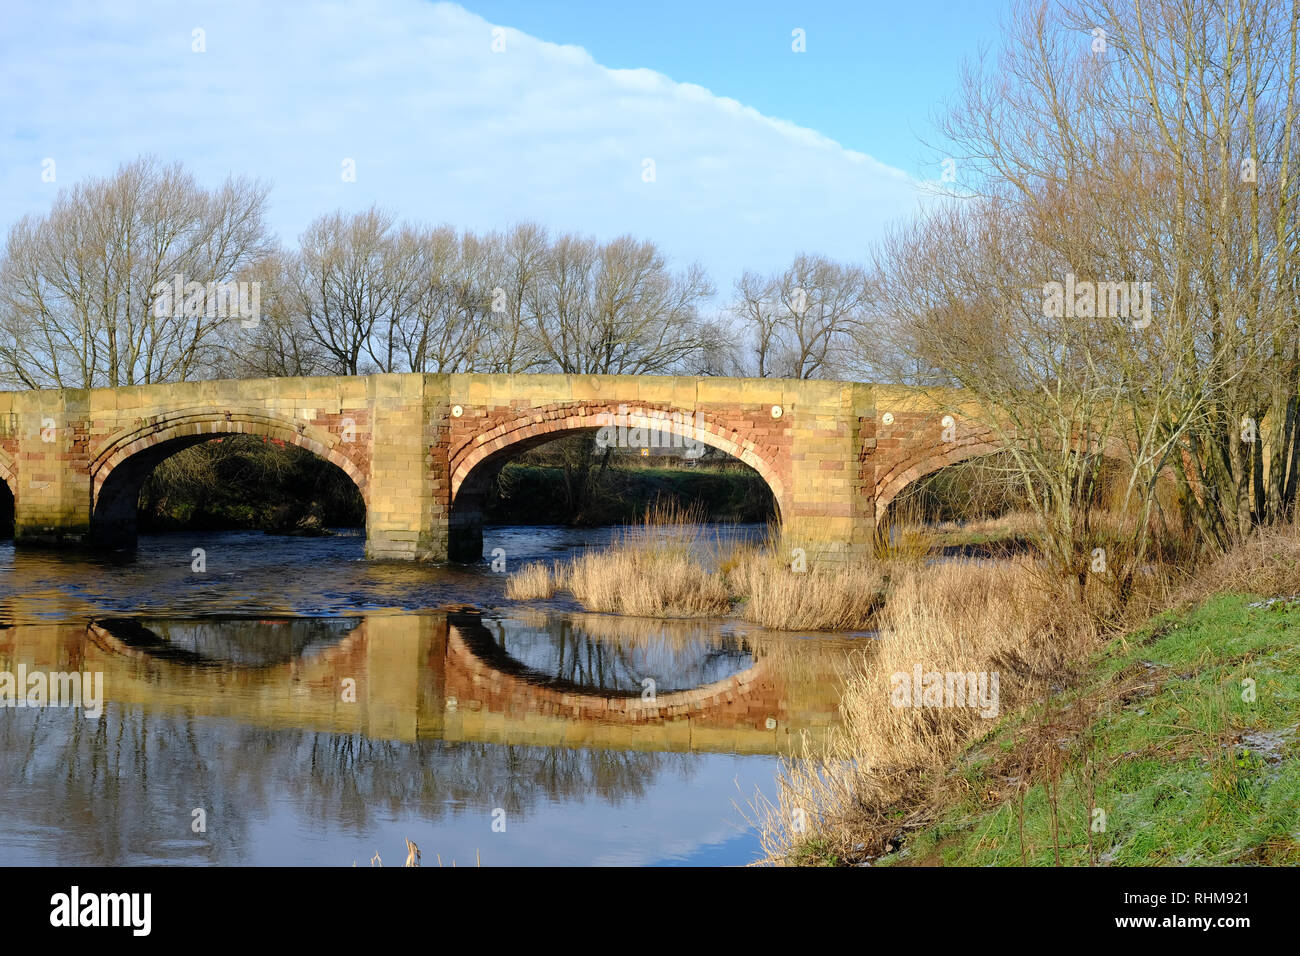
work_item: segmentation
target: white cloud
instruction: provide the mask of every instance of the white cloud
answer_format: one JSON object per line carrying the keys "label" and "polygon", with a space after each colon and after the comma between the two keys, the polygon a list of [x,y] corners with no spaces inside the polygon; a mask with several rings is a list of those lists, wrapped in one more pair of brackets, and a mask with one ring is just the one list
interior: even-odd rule
{"label": "white cloud", "polygon": [[[723,289],[742,268],[775,269],[803,250],[859,261],[883,224],[914,209],[919,185],[905,174],[811,131],[647,69],[607,69],[581,48],[544,42],[507,28],[505,53],[492,53],[492,24],[458,6],[409,0],[272,4],[243,0],[175,7],[170,4],[42,3],[8,9],[0,48],[0,114],[10,119],[0,141],[0,227],[47,207],[56,187],[107,172],[144,151],[183,161],[205,182],[216,183],[230,171],[272,180],[272,222],[288,242],[321,212],[380,203],[406,218],[488,230],[532,217],[557,230],[575,230],[607,237],[627,233],[657,240],[678,263],[702,260]],[[40,182],[41,161],[48,156],[57,162],[57,186]],[[205,29],[207,53],[191,53],[191,30]],[[357,183],[341,182],[341,162],[356,159]],[[655,162],[656,182],[642,182],[643,159]]]}

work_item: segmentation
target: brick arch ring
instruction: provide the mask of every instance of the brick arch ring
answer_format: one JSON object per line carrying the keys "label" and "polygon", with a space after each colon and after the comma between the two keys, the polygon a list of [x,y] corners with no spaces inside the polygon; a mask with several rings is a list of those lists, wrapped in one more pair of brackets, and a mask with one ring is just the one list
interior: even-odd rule
{"label": "brick arch ring", "polygon": [[754,469],[769,486],[779,510],[784,503],[784,486],[774,464],[759,454],[754,443],[744,437],[735,429],[722,426],[705,414],[674,409],[651,408],[647,410],[669,414],[693,415],[703,426],[684,425],[668,417],[662,418],[644,414],[618,414],[603,407],[599,409],[577,409],[567,417],[537,421],[534,416],[521,416],[496,426],[476,436],[462,449],[454,452],[450,463],[451,479],[451,500],[454,505],[459,490],[478,465],[513,445],[549,434],[558,438],[570,433],[607,426],[655,429],[661,432],[696,440],[726,453]]}
{"label": "brick arch ring", "polygon": [[205,409],[182,410],[152,417],[110,436],[88,463],[94,486],[92,504],[98,504],[100,493],[106,480],[119,465],[143,451],[175,439],[205,436],[218,437],[235,434],[261,435],[303,448],[337,466],[351,478],[369,508],[368,477],[352,459],[339,450],[342,439],[327,431],[300,421],[269,416],[262,411],[231,409],[220,411]]}

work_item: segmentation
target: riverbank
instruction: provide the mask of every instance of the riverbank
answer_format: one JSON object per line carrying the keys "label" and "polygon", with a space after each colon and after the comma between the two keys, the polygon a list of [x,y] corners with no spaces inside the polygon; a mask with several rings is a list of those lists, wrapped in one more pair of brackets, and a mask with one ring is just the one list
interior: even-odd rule
{"label": "riverbank", "polygon": [[[1211,565],[1164,598],[1165,608],[1139,622],[1094,632],[1034,597],[1021,563],[966,571],[946,591],[936,578],[891,596],[879,652],[861,663],[844,694],[845,729],[825,749],[787,766],[777,801],[754,806],[771,861],[809,865],[1168,865],[1293,864],[1300,862],[1300,748],[1300,533],[1293,527],[1268,531]],[[910,672],[917,663],[925,670],[1000,673],[1000,712],[991,719],[968,707],[898,707],[888,677]],[[958,614],[951,601],[964,592],[969,608]],[[1012,631],[1005,641],[992,636],[1002,628]]]}
{"label": "riverbank", "polygon": [[[1166,613],[1110,644],[1094,660],[1081,687],[1005,721],[995,732],[963,752],[940,785],[955,791],[951,803],[930,823],[900,835],[900,847],[877,863],[933,865],[1295,865],[1300,862],[1300,756],[1295,739],[1300,718],[1300,600],[1268,601],[1255,595],[1227,594],[1210,598],[1193,610]],[[1055,744],[1060,752],[1044,759],[1042,750]]]}

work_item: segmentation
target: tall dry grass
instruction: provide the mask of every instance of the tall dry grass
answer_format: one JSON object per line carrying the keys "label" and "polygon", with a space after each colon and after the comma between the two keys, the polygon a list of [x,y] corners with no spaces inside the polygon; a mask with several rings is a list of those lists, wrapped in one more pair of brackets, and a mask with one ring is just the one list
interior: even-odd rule
{"label": "tall dry grass", "polygon": [[[888,524],[877,530],[873,558],[833,562],[809,554],[805,570],[795,570],[787,560],[805,537],[792,528],[771,527],[766,545],[723,548],[696,511],[657,503],[649,508],[642,523],[618,533],[608,548],[584,552],[561,564],[530,563],[507,579],[506,596],[518,600],[548,599],[561,590],[569,590],[585,610],[641,617],[699,618],[726,615],[736,606],[740,617],[768,628],[801,631],[847,631],[874,628],[887,591],[895,592],[889,600],[896,608],[911,599],[904,587],[919,575],[932,583],[970,573],[951,563],[929,570],[923,568],[937,539],[934,530],[915,523],[906,508],[895,510]],[[1120,602],[1110,585],[1115,575],[1084,575],[1083,592],[1061,593],[1050,580],[1039,581],[1039,589],[1072,606],[1082,594],[1084,614],[1115,623]],[[1156,566],[1123,595],[1123,605],[1143,611],[1163,599],[1164,570]],[[999,519],[985,519],[966,531],[1030,533],[1037,527],[1032,513],[1014,513]],[[1114,565],[1124,566],[1123,549],[1108,546]],[[1105,527],[1112,519],[1103,514],[1095,518],[1095,527]],[[989,583],[1004,593],[1017,586]]]}
{"label": "tall dry grass", "polygon": [[[1124,602],[1118,604],[1102,573],[1091,578],[1083,593],[1066,600],[1061,587],[1033,560],[936,565],[903,573],[893,582],[881,620],[881,638],[853,662],[841,702],[842,724],[803,759],[786,763],[774,800],[759,796],[749,804],[770,862],[795,862],[826,857],[851,858],[881,854],[899,832],[930,821],[944,807],[947,770],[960,752],[993,728],[995,722],[969,707],[897,707],[891,696],[894,675],[914,670],[999,673],[998,716],[1049,698],[1054,687],[1071,686],[1091,652],[1106,638],[1165,608],[1196,603],[1218,593],[1242,593],[1285,598],[1300,597],[1300,525],[1290,523],[1261,529],[1225,553],[1207,557],[1194,567],[1154,560],[1146,565]],[[1044,722],[1026,737],[1028,752],[1017,757],[1019,773],[1032,776],[1034,762],[1059,759],[1061,725]],[[1161,546],[1183,555],[1186,543],[1176,538]]]}
{"label": "tall dry grass", "polygon": [[1040,531],[1040,523],[1037,515],[1028,510],[1017,510],[995,517],[986,517],[965,521],[943,521],[934,525],[933,530],[941,534],[959,532],[972,535],[989,535],[998,534],[1022,536],[1032,536]]}
{"label": "tall dry grass", "polygon": [[695,618],[728,615],[738,602],[741,618],[772,629],[807,631],[848,631],[869,628],[882,603],[886,580],[884,565],[877,561],[825,564],[813,557],[805,570],[797,571],[776,556],[793,551],[773,528],[766,548],[747,545],[724,548],[695,510],[655,503],[638,526],[622,530],[607,548],[584,552],[561,564],[529,563],[507,579],[506,596],[516,600],[550,599],[558,590],[567,590],[588,611],[643,617]]}
{"label": "tall dry grass", "polygon": [[731,591],[741,599],[740,614],[746,620],[774,629],[843,631],[863,629],[870,626],[877,611],[883,603],[886,578],[882,566],[875,562],[838,565],[815,565],[802,572],[797,572],[770,552],[755,550],[742,558],[726,563],[726,578]]}
{"label": "tall dry grass", "polygon": [[544,562],[533,562],[527,564],[507,578],[505,592],[507,597],[514,600],[545,600],[551,598],[564,584],[564,569],[557,563],[552,565]]}
{"label": "tall dry grass", "polygon": [[641,547],[616,546],[600,552],[586,552],[572,559],[565,576],[568,588],[585,609],[594,611],[648,617],[690,617],[723,615],[731,609],[730,595],[718,576],[708,571],[689,554]]}
{"label": "tall dry grass", "polygon": [[894,674],[911,676],[918,664],[923,672],[998,673],[998,714],[1043,696],[1050,684],[1065,679],[1097,642],[1097,632],[1086,615],[1077,614],[1042,584],[1041,571],[1029,560],[994,564],[953,563],[906,569],[894,583],[881,617],[881,638],[859,656],[846,682],[841,705],[842,725],[832,731],[820,751],[786,764],[774,800],[760,796],[750,803],[765,851],[773,861],[796,860],[810,842],[839,857],[878,853],[900,826],[898,807],[925,805],[914,797],[961,749],[991,729],[997,721],[968,706],[894,706]]}
{"label": "tall dry grass", "polygon": [[878,562],[893,564],[918,564],[926,558],[937,543],[937,537],[925,521],[917,500],[910,498],[896,503],[874,529],[872,545],[873,555]]}
{"label": "tall dry grass", "polygon": [[584,552],[572,558],[562,572],[563,585],[586,610],[644,617],[688,617],[719,616],[731,609],[731,597],[720,576],[706,568],[705,559],[716,552],[716,541],[709,542],[702,514],[697,508],[684,508],[676,504],[656,502],[649,507],[641,524],[624,530],[607,549]]}
{"label": "tall dry grass", "polygon": [[1172,603],[1179,604],[1199,601],[1217,592],[1234,592],[1273,597],[1289,597],[1300,595],[1300,523],[1287,523],[1259,529],[1243,542],[1226,553],[1214,556],[1193,573],[1189,574],[1174,593]]}

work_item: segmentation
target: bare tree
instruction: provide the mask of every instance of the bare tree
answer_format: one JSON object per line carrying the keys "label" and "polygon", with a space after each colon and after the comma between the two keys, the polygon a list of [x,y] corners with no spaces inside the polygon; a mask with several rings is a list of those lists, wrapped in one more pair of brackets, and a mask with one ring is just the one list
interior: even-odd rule
{"label": "bare tree", "polygon": [[677,370],[705,344],[697,306],[714,292],[703,269],[696,264],[679,274],[669,272],[664,255],[653,244],[623,237],[601,245],[590,239],[566,234],[552,243],[540,280],[525,298],[525,313],[545,357],[562,372],[592,374],[640,374]]}
{"label": "bare tree", "polygon": [[401,326],[415,298],[411,293],[417,279],[415,239],[396,233],[392,216],[374,207],[349,216],[339,211],[316,219],[303,234],[294,263],[292,280],[299,309],[311,339],[324,350],[335,373],[353,375],[373,370],[386,372],[397,370],[402,346]]}
{"label": "bare tree", "polygon": [[225,324],[243,317],[228,315],[229,297],[223,301],[217,291],[269,248],[263,221],[266,187],[246,180],[230,179],[214,191],[203,190],[179,164],[163,165],[149,156],[121,166],[114,174],[61,191],[48,216],[25,216],[11,229],[0,266],[0,377],[21,387],[87,387],[141,384],[188,379],[211,370],[214,343]]}
{"label": "bare tree", "polygon": [[260,283],[261,312],[256,321],[232,323],[222,341],[229,346],[223,349],[214,371],[223,377],[241,378],[288,377],[328,374],[332,368],[329,357],[307,326],[305,316],[298,308],[298,298],[295,292],[292,255],[281,250],[276,250],[251,265],[241,277]]}
{"label": "bare tree", "polygon": [[751,338],[757,377],[767,377],[771,374],[778,345],[779,311],[773,288],[773,280],[747,269],[735,283],[731,310]]}
{"label": "bare tree", "polygon": [[783,273],[763,277],[747,270],[736,283],[731,310],[750,335],[759,378],[774,375],[797,378],[834,378],[846,374],[856,359],[855,347],[867,322],[868,286],[864,268],[837,263],[822,256],[800,254]]}
{"label": "bare tree", "polygon": [[[922,384],[959,384],[983,410],[981,423],[1021,453],[1022,479],[1052,499],[1045,514],[1063,563],[1078,571],[1088,518],[1073,512],[1088,457],[1105,448],[1126,455],[1132,468],[1124,499],[1137,505],[1133,556],[1121,581],[1140,563],[1160,476],[1176,476],[1184,515],[1208,542],[1226,543],[1256,523],[1286,515],[1294,509],[1300,344],[1296,276],[1295,82],[1300,5],[1292,0],[1218,4],[1203,0],[1082,0],[1019,5],[997,64],[968,70],[960,99],[941,129],[962,176],[952,205],[930,210],[881,248],[874,285],[878,311],[894,319],[911,376]],[[1050,436],[1053,445],[1025,458],[1034,432]]]}
{"label": "bare tree", "polygon": [[400,335],[408,370],[419,372],[461,372],[474,370],[487,334],[487,316],[490,306],[490,292],[484,285],[488,268],[488,249],[481,240],[469,233],[459,234],[447,227],[422,231],[413,235],[416,282],[411,290],[412,302]]}
{"label": "bare tree", "polygon": [[491,301],[486,334],[481,350],[479,364],[482,371],[500,373],[526,372],[545,366],[547,357],[539,336],[529,319],[528,302],[538,303],[538,289],[547,265],[550,243],[546,230],[536,223],[526,222],[515,225],[503,235],[490,235],[485,246],[491,283]]}

